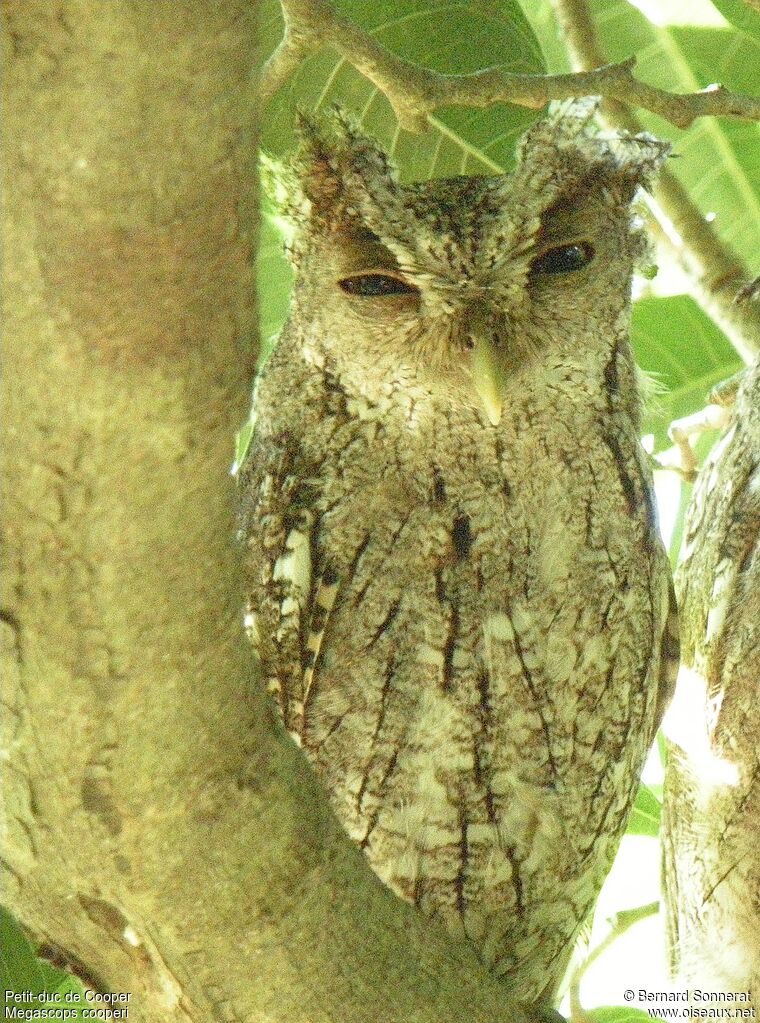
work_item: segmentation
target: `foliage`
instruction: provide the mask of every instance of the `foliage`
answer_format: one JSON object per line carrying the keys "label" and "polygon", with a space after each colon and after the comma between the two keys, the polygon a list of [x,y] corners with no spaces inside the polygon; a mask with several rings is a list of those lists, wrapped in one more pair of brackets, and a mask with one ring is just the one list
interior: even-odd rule
{"label": "foliage", "polygon": [[[19,927],[7,911],[0,907],[0,988],[3,993],[3,1019],[10,1018],[10,1010],[20,1010],[24,1013],[46,1010],[52,1020],[56,1010],[67,1010],[66,1018],[70,1020],[84,1019],[82,1012],[87,1006],[84,989],[77,979],[37,957],[34,950]],[[47,1018],[44,1014],[36,1018]]]}
{"label": "foliage", "polygon": [[657,838],[659,831],[662,806],[661,797],[656,794],[651,786],[641,784],[628,825],[628,834],[642,835]]}

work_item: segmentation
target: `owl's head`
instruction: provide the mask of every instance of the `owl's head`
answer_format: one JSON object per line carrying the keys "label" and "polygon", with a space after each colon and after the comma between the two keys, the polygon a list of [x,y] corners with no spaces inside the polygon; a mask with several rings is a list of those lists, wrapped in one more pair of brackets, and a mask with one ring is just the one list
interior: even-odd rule
{"label": "owl's head", "polygon": [[330,361],[349,384],[366,393],[385,388],[417,388],[420,394],[477,407],[496,425],[511,387],[542,359],[607,365],[612,338],[629,310],[631,274],[646,248],[631,209],[636,190],[648,181],[667,154],[668,146],[646,135],[606,140],[589,133],[586,116],[556,115],[537,123],[522,140],[513,175],[456,178],[401,185],[385,153],[343,114],[335,112],[320,119],[303,119],[301,150],[280,182],[280,206],[292,224],[291,258],[296,270],[296,284],[288,329]]}

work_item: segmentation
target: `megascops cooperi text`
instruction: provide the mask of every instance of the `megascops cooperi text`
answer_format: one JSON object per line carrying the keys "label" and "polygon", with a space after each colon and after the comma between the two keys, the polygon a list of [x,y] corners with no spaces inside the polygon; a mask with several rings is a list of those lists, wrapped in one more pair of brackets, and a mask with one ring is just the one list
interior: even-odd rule
{"label": "megascops cooperi text", "polygon": [[302,149],[280,184],[297,279],[288,322],[256,385],[254,437],[241,475],[249,586],[249,626],[269,688],[277,695],[286,727],[307,753],[347,831],[388,886],[474,945],[482,959],[527,1002],[551,998],[616,850],[662,710],[673,623],[669,566],[658,535],[648,463],[639,443],[639,402],[628,332],[631,274],[645,247],[630,210],[635,191],[660,164],[666,147],[648,138],[601,141],[573,116],[547,118],[526,134],[515,174],[399,184],[383,151],[339,114],[305,124]]}

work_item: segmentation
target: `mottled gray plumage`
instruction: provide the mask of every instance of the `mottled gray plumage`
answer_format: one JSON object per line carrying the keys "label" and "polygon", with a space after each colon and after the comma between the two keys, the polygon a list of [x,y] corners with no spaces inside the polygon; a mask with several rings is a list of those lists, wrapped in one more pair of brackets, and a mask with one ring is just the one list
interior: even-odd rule
{"label": "mottled gray plumage", "polygon": [[472,942],[482,958],[528,1002],[552,997],[618,845],[661,712],[671,606],[668,564],[657,533],[649,469],[639,443],[639,407],[628,335],[631,270],[645,247],[630,214],[634,193],[664,158],[664,146],[647,138],[605,142],[588,136],[583,119],[551,117],[527,133],[515,174],[399,185],[384,154],[340,115],[305,125],[302,152],[280,185],[284,213],[292,222],[296,284],[289,320],[256,386],[254,439],[242,474],[243,532],[248,542],[250,631],[287,727],[309,756],[344,826],[391,889]]}

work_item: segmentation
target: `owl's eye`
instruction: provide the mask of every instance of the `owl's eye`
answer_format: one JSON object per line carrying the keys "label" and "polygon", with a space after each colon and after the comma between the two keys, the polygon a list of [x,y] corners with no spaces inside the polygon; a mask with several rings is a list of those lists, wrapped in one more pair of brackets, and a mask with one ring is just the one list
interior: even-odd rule
{"label": "owl's eye", "polygon": [[407,294],[417,294],[419,290],[402,279],[391,274],[379,273],[365,273],[350,276],[343,279],[338,282],[342,290],[349,294],[364,297],[380,297]]}
{"label": "owl's eye", "polygon": [[584,241],[560,246],[550,249],[533,261],[531,267],[532,273],[543,274],[562,274],[571,273],[582,269],[591,262],[594,256],[594,249],[588,242]]}

